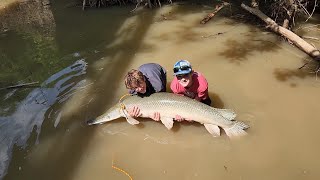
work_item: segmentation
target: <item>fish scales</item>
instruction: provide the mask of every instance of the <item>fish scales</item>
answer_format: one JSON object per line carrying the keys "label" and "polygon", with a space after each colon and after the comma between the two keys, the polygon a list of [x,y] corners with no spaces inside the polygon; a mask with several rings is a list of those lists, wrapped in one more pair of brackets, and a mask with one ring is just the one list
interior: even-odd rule
{"label": "fish scales", "polygon": [[249,126],[242,122],[234,120],[236,114],[230,109],[221,109],[212,107],[187,97],[169,93],[162,92],[153,94],[147,97],[141,97],[134,95],[123,98],[119,103],[112,107],[103,114],[95,119],[88,121],[88,125],[99,124],[117,119],[124,116],[131,125],[138,124],[140,122],[128,115],[128,110],[133,108],[135,106],[140,108],[141,117],[152,117],[155,112],[159,112],[161,121],[168,129],[171,129],[173,125],[173,121],[176,115],[198,122],[204,125],[207,130],[214,136],[220,136],[220,128],[224,129],[227,135],[231,137],[246,135],[245,129],[249,128]]}
{"label": "fish scales", "polygon": [[185,118],[200,121],[204,124],[205,123],[210,123],[214,117],[218,126],[224,127],[228,127],[233,125],[232,121],[227,120],[221,116],[218,112],[211,110],[215,109],[203,103],[201,103],[193,99],[186,97],[169,93],[156,93],[151,96],[142,98],[135,96],[129,97],[123,100],[123,104],[128,108],[133,108],[133,106],[138,106],[143,117],[148,117],[155,112],[159,112],[161,116],[166,117],[170,117],[174,118],[176,114]]}

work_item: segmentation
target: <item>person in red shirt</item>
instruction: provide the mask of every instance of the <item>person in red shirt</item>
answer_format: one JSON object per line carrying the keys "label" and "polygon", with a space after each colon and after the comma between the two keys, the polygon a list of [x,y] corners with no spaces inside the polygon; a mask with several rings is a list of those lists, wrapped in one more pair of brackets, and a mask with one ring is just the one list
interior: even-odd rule
{"label": "person in red shirt", "polygon": [[[181,61],[176,62],[173,69],[175,77],[171,83],[170,87],[173,93],[176,94],[186,96],[201,102],[210,106],[211,104],[211,100],[208,94],[208,83],[206,79],[201,73],[193,71],[191,65],[188,61],[184,60],[179,60]],[[178,121],[181,121],[185,119],[178,115],[174,118]]]}

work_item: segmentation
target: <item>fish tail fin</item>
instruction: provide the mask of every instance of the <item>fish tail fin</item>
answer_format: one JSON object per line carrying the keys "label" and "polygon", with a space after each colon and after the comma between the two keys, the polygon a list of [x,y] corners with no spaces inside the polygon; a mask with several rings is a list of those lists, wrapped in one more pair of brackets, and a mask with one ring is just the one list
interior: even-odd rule
{"label": "fish tail fin", "polygon": [[225,131],[228,136],[232,138],[233,137],[243,136],[247,134],[245,131],[245,129],[249,128],[249,126],[243,122],[237,121],[236,120],[232,126],[228,128],[224,128]]}

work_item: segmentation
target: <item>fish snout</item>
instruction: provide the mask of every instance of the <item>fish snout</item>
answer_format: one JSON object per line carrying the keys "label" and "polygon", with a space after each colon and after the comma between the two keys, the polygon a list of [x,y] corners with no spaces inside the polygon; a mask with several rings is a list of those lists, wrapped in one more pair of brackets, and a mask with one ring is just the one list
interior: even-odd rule
{"label": "fish snout", "polygon": [[93,118],[91,119],[90,119],[87,121],[86,122],[87,126],[88,124],[89,126],[94,124],[94,120],[96,119]]}

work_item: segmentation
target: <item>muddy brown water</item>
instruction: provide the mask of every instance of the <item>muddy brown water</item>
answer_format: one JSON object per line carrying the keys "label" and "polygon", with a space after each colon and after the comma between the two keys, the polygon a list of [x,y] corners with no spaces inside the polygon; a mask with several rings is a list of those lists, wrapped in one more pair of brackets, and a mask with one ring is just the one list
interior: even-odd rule
{"label": "muddy brown water", "polygon": [[[46,58],[53,64],[37,76],[30,76],[31,80],[41,80],[41,87],[25,90],[10,90],[1,93],[3,101],[0,120],[1,135],[0,164],[3,179],[115,179],[130,179],[122,170],[134,179],[183,179],[187,180],[236,179],[242,180],[285,179],[295,180],[308,179],[316,179],[320,177],[319,145],[318,140],[320,136],[318,110],[320,81],[313,72],[317,65],[311,62],[303,69],[298,69],[309,59],[303,52],[283,41],[274,34],[259,28],[218,15],[206,25],[200,25],[199,21],[212,10],[210,6],[202,6],[174,5],[152,10],[139,10],[134,13],[129,13],[134,7],[122,7],[99,10],[82,11],[78,8],[59,8],[62,4],[56,3],[51,9],[54,18],[49,27],[55,29],[49,33],[32,29],[32,36],[20,27],[16,29],[8,25],[8,30],[2,33],[0,39],[2,57],[16,59],[14,55],[27,58],[30,64],[26,63],[36,73],[47,67],[38,62],[34,64],[35,54],[42,55],[37,61]],[[233,109],[238,115],[236,119],[243,121],[252,126],[248,130],[248,136],[232,141],[224,135],[214,139],[203,126],[195,123],[175,123],[173,130],[169,131],[161,123],[146,119],[141,119],[141,125],[133,126],[121,119],[98,126],[86,127],[83,122],[102,113],[118,101],[121,96],[127,92],[123,83],[123,78],[127,71],[144,63],[153,62],[161,64],[167,69],[169,83],[173,77],[172,66],[179,59],[185,59],[191,62],[194,70],[203,73],[209,82],[209,91],[215,107]],[[25,41],[38,40],[40,45],[26,53],[13,47],[5,48],[1,41],[20,42],[19,38]],[[309,27],[320,22],[315,18],[312,22],[301,25],[300,33],[319,38],[319,26]],[[26,92],[20,100],[10,101],[20,91]],[[319,40],[308,40],[316,46],[320,46]],[[14,102],[14,106],[7,105]]]}

